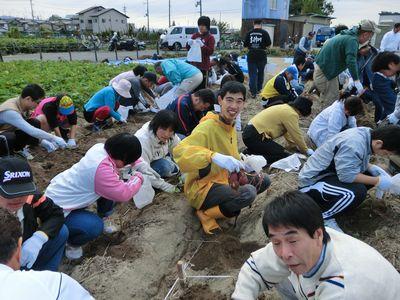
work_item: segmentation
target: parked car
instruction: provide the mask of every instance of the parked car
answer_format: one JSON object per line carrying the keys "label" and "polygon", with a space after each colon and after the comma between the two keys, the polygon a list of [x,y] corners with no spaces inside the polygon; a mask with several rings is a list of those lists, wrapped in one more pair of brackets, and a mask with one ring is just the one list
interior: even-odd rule
{"label": "parked car", "polygon": [[335,28],[333,27],[325,26],[318,29],[316,35],[316,43],[317,47],[321,47],[327,39],[331,38],[335,36]]}
{"label": "parked car", "polygon": [[[191,37],[194,33],[198,32],[198,27],[194,26],[172,26],[165,33],[160,36],[160,42],[161,48],[167,48],[170,50],[181,50],[182,48],[186,48],[187,42]],[[216,47],[219,43],[220,39],[220,34],[218,26],[211,26],[210,33],[214,36]]]}

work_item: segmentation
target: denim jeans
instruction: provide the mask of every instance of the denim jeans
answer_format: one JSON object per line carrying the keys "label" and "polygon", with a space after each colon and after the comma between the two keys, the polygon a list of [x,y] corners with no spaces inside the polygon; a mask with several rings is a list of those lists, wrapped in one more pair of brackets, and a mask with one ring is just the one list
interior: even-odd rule
{"label": "denim jeans", "polygon": [[255,95],[262,90],[263,86],[264,78],[264,71],[267,61],[266,59],[265,61],[249,62],[248,61],[249,82],[250,91],[252,95]]}
{"label": "denim jeans", "polygon": [[40,270],[57,271],[62,259],[64,253],[65,245],[67,241],[69,233],[67,226],[63,225],[60,230],[57,236],[47,241],[39,252],[39,254],[35,262],[32,267],[33,270],[42,271]]}
{"label": "denim jeans", "polygon": [[100,197],[97,201],[97,214],[93,213],[84,209],[80,209],[72,211],[66,218],[65,223],[69,231],[69,236],[68,241],[70,245],[77,246],[81,246],[95,239],[101,235],[103,231],[104,224],[102,218],[108,216],[112,214],[114,202]]}
{"label": "denim jeans", "polygon": [[174,173],[178,172],[178,169],[174,163],[168,159],[162,158],[161,159],[155,160],[150,163],[151,168],[155,170],[161,177],[169,177],[173,175]]}

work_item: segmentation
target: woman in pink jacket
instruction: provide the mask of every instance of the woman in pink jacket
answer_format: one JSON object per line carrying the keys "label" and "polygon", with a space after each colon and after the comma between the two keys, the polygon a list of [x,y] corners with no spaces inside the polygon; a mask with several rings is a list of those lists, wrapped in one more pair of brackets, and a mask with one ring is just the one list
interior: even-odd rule
{"label": "woman in pink jacket", "polygon": [[[121,133],[108,138],[105,143],[98,143],[91,147],[80,161],[52,179],[44,194],[59,206],[63,208],[65,217],[65,223],[69,231],[69,237],[66,249],[66,256],[71,259],[80,258],[83,254],[81,246],[98,237],[104,232],[109,233],[113,232],[113,226],[105,226],[104,222],[108,216],[112,214],[114,202],[128,202],[139,190],[143,182],[142,174],[136,171],[125,183],[119,176],[119,169],[129,165],[134,165],[139,162],[142,151],[140,142],[133,134]],[[97,214],[86,209],[97,201]]]}

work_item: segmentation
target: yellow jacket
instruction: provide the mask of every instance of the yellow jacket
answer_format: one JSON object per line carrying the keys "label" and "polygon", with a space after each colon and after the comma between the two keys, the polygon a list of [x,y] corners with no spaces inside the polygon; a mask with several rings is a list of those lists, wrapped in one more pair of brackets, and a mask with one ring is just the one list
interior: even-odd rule
{"label": "yellow jacket", "polygon": [[[275,87],[275,82],[278,76],[282,74],[280,73],[278,73],[268,81],[262,90],[260,94],[262,98],[268,99],[272,98],[281,94]],[[285,86],[286,86],[286,89],[289,90],[291,89],[291,85],[290,84],[286,79],[287,78],[283,77]]]}
{"label": "yellow jacket", "polygon": [[187,173],[184,188],[184,193],[193,208],[200,209],[213,183],[228,184],[228,179],[229,175],[227,170],[221,168],[212,162],[212,156],[216,153],[232,156],[240,160],[238,149],[237,135],[234,125],[226,125],[219,117],[219,115],[213,112],[209,112],[206,116],[201,119],[199,124],[188,137],[181,141],[173,150],[173,156],[175,161],[183,173]]}
{"label": "yellow jacket", "polygon": [[305,142],[299,126],[299,115],[294,108],[287,104],[281,104],[272,106],[265,109],[252,118],[249,123],[254,126],[259,134],[263,134],[266,138],[275,139],[283,135],[287,141],[291,146],[296,146],[301,152],[306,153],[308,148]]}

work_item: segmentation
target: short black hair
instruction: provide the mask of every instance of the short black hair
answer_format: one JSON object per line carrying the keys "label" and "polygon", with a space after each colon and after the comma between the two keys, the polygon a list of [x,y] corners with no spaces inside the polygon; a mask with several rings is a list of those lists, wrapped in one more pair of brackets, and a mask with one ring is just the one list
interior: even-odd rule
{"label": "short black hair", "polygon": [[29,96],[35,101],[40,100],[38,99],[44,98],[45,94],[45,92],[42,87],[37,84],[29,84],[22,90],[21,94],[21,98],[24,98]]}
{"label": "short black hair", "polygon": [[356,96],[351,96],[344,99],[344,108],[349,111],[350,116],[354,116],[362,113],[364,110],[363,102],[361,98]]}
{"label": "short black hair", "polygon": [[306,60],[305,57],[306,56],[299,55],[297,56],[296,56],[294,60],[294,64],[297,66],[302,65],[300,64],[304,65]]}
{"label": "short black hair", "polygon": [[374,59],[371,68],[373,72],[378,72],[382,70],[386,70],[389,69],[389,64],[392,63],[399,64],[400,62],[400,57],[397,55],[393,53],[388,51],[383,51],[385,52],[380,52]]}
{"label": "short black hair", "polygon": [[243,95],[244,101],[246,98],[246,88],[242,83],[235,81],[228,81],[221,89],[219,95],[222,98],[224,98],[228,92],[233,94],[240,93]]}
{"label": "short black hair", "polygon": [[263,228],[267,236],[269,237],[269,226],[276,227],[284,226],[286,227],[290,226],[305,229],[311,238],[313,238],[315,231],[320,228],[323,230],[323,242],[325,243],[330,240],[329,234],[325,231],[324,222],[320,208],[317,204],[310,196],[297,190],[288,191],[272,200],[265,208],[262,222]]}
{"label": "short black hair", "polygon": [[0,207],[0,263],[5,265],[9,261],[15,252],[18,246],[18,241],[22,234],[21,225],[17,217],[5,209]]}
{"label": "short black hair", "polygon": [[394,26],[394,28],[399,28],[400,27],[400,23],[395,23]]}
{"label": "short black hair", "polygon": [[292,102],[287,103],[292,107],[299,111],[302,116],[306,117],[310,115],[312,111],[313,99],[313,97],[309,94],[303,94],[299,96]]}
{"label": "short black hair", "polygon": [[204,103],[208,103],[211,105],[213,105],[215,102],[215,96],[214,92],[210,89],[200,89],[194,93],[194,96],[199,97],[202,102]]}
{"label": "short black hair", "polygon": [[166,129],[170,128],[175,132],[178,127],[178,119],[176,113],[170,110],[163,109],[156,113],[156,114],[150,122],[149,126],[149,130],[151,130],[156,136],[156,133],[159,128]]}
{"label": "short black hair", "polygon": [[125,165],[131,164],[132,163],[139,159],[142,153],[142,148],[140,142],[136,136],[132,134],[128,133],[119,133],[112,136],[106,140],[104,147],[106,151],[111,157],[111,158],[123,161]]}
{"label": "short black hair", "polygon": [[398,155],[400,155],[400,126],[392,125],[388,125],[386,126],[376,128],[378,129],[373,129],[371,132],[371,140],[381,140],[383,143],[382,149],[394,152]]}
{"label": "short black hair", "polygon": [[262,20],[260,19],[256,19],[258,20],[254,20],[253,23],[255,25],[261,25],[262,24]]}
{"label": "short black hair", "polygon": [[141,76],[141,78],[148,69],[144,66],[139,64],[140,65],[138,65],[134,68],[133,69],[133,73],[137,76]]}
{"label": "short black hair", "polygon": [[349,27],[343,24],[340,24],[336,26],[335,29],[335,35],[336,35],[340,34],[342,30],[347,30],[348,28]]}
{"label": "short black hair", "polygon": [[220,84],[220,88],[221,88],[228,82],[233,81],[237,81],[235,76],[231,74],[229,74],[225,75],[222,79]]}
{"label": "short black hair", "polygon": [[151,82],[155,84],[157,81],[157,75],[155,73],[146,71],[143,75],[142,78],[144,78]]}

